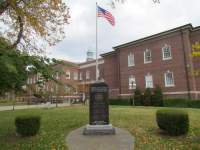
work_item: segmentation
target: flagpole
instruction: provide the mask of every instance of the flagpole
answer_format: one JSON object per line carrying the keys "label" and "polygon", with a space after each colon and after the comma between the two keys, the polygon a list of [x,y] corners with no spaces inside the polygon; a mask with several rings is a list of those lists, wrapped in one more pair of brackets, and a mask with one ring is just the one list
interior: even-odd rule
{"label": "flagpole", "polygon": [[98,5],[96,1],[96,81],[98,81]]}

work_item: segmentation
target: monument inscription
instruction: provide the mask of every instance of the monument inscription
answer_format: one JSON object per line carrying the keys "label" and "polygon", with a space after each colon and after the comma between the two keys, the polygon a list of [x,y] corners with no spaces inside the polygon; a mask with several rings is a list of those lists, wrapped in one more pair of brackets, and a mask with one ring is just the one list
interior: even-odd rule
{"label": "monument inscription", "polygon": [[90,88],[90,125],[104,125],[109,124],[109,109],[108,104],[109,106],[108,97],[108,86],[104,83],[95,83],[97,84],[92,84]]}
{"label": "monument inscription", "polygon": [[113,124],[109,124],[109,108],[108,93],[108,89],[109,91],[107,84],[106,84],[103,82],[97,82],[93,84],[91,84],[90,89],[90,96],[89,111],[90,115],[89,116],[89,124],[84,128],[83,133],[85,135],[106,135],[115,134],[115,128],[111,125]]}

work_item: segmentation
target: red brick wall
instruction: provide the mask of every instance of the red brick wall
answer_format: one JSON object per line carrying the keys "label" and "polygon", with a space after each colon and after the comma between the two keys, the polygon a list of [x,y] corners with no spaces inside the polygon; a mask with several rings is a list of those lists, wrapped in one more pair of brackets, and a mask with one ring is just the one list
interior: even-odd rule
{"label": "red brick wall", "polygon": [[[121,94],[126,94],[131,93],[133,92],[128,89],[128,81],[129,75],[134,75],[136,79],[136,83],[141,89],[145,89],[145,76],[148,72],[149,73],[153,76],[153,80],[154,86],[155,88],[155,85],[160,85],[164,92],[166,92],[187,91],[186,75],[182,45],[182,40],[179,32],[171,35],[167,37],[166,36],[162,38],[159,39],[151,40],[141,43],[140,44],[128,47],[118,50],[120,54],[120,71],[121,83],[120,81],[121,87]],[[164,73],[169,70],[173,72],[175,83],[175,87],[165,87],[164,82]],[[172,56],[172,60],[162,60],[162,47],[165,45],[163,44],[167,44],[171,45]],[[144,50],[147,49],[147,48],[151,50],[152,56],[152,63],[146,64],[144,64]],[[128,67],[128,54],[133,51],[135,58],[135,66],[131,67]]]}
{"label": "red brick wall", "polygon": [[105,56],[104,59],[104,78],[106,83],[108,84],[110,93],[109,95],[110,97],[114,97],[118,96],[119,92],[120,92],[119,89],[119,85],[120,81],[119,79],[119,75],[118,64],[119,66],[118,58],[117,54],[110,54],[112,55]]}

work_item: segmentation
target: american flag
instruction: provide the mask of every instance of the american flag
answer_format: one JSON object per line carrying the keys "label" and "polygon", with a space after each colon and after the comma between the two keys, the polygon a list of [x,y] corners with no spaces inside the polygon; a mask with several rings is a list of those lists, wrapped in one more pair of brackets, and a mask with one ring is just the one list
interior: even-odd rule
{"label": "american flag", "polygon": [[107,19],[107,20],[113,27],[115,24],[115,20],[112,14],[106,10],[98,6],[97,5],[98,9],[98,13],[97,16],[100,17],[105,17],[103,18]]}

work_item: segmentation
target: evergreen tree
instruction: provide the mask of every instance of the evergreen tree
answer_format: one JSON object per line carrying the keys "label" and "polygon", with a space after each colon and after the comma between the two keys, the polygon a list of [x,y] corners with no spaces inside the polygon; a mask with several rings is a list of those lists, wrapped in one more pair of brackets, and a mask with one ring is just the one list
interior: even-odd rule
{"label": "evergreen tree", "polygon": [[136,88],[135,92],[134,93],[134,104],[137,106],[142,106],[143,105],[142,98],[142,94],[139,88]]}
{"label": "evergreen tree", "polygon": [[143,102],[144,106],[151,106],[152,105],[151,100],[152,95],[151,90],[150,88],[147,88],[144,93]]}
{"label": "evergreen tree", "polygon": [[155,106],[163,106],[163,96],[162,89],[158,86],[156,86],[155,90],[154,88],[154,93],[152,99],[152,105]]}

